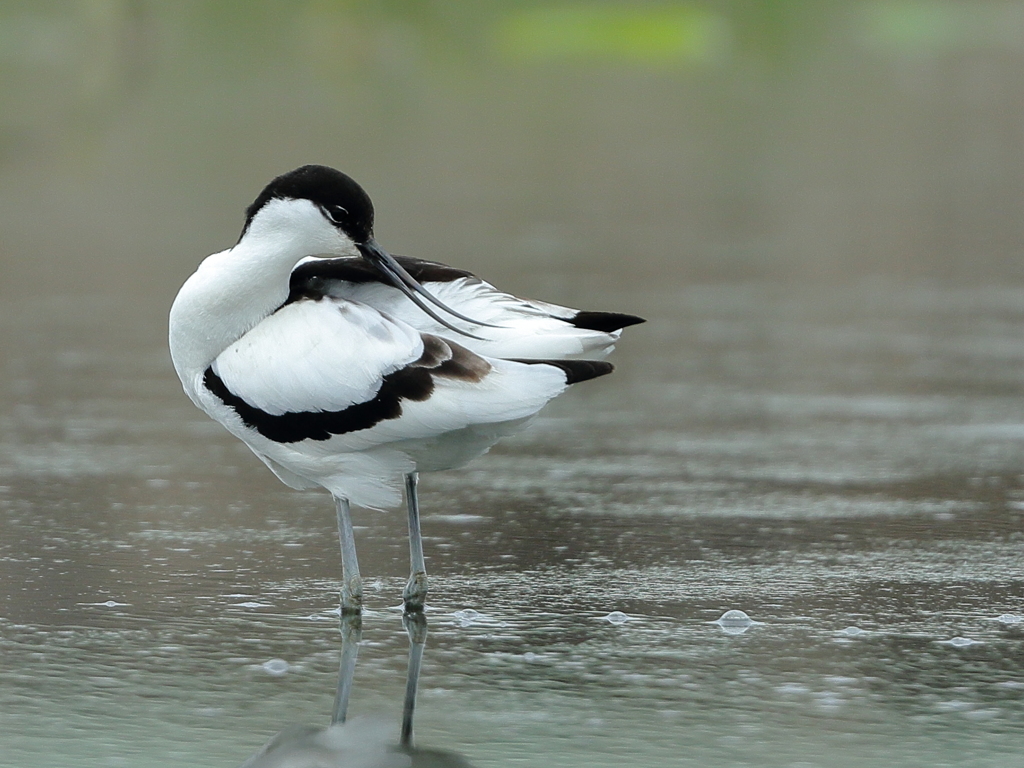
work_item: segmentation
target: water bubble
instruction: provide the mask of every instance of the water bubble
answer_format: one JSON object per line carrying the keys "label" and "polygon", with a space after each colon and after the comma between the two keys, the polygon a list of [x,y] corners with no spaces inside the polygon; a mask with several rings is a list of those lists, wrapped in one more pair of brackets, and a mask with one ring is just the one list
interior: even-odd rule
{"label": "water bubble", "polygon": [[752,626],[757,623],[748,616],[744,611],[734,609],[725,612],[717,621],[711,623],[717,624],[725,633],[736,635],[744,633]]}
{"label": "water bubble", "polygon": [[956,636],[948,640],[938,642],[960,648],[961,647],[968,647],[977,644],[981,644],[981,641],[977,641],[972,639],[960,636]]}
{"label": "water bubble", "polygon": [[1019,624],[1023,620],[1021,616],[1009,613],[998,616],[996,620],[1005,625]]}
{"label": "water bubble", "polygon": [[272,675],[279,676],[286,674],[289,670],[290,666],[288,662],[280,658],[277,658],[266,661],[262,666],[263,670]]}
{"label": "water bubble", "polygon": [[725,612],[718,621],[723,622],[740,622],[751,623],[752,619],[743,611],[734,609]]}
{"label": "water bubble", "polygon": [[839,631],[839,635],[840,634],[851,637],[867,634],[865,630],[855,626],[851,626]]}
{"label": "water bubble", "polygon": [[468,608],[453,612],[451,615],[457,620],[460,626],[464,627],[472,625],[482,618],[482,614],[472,608]]}
{"label": "water bubble", "polygon": [[311,614],[304,618],[309,621],[329,621],[333,619],[330,616],[319,614]]}
{"label": "water bubble", "polygon": [[624,624],[631,620],[631,617],[620,611],[613,611],[602,618],[612,624],[617,625]]}

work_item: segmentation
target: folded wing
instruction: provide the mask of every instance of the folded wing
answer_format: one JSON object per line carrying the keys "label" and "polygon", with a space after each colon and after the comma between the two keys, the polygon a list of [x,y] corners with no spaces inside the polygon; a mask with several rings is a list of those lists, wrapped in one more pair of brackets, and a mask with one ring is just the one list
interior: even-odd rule
{"label": "folded wing", "polygon": [[224,351],[204,373],[203,383],[218,412],[233,411],[230,423],[240,419],[247,433],[281,445],[308,441],[331,441],[332,449],[362,450],[389,442],[430,437],[476,425],[506,422],[531,416],[573,381],[611,371],[609,364],[574,362],[570,371],[566,363],[522,362],[485,358],[452,341],[418,331],[368,306],[326,298],[296,301],[285,306]]}
{"label": "folded wing", "polygon": [[501,291],[467,271],[428,261],[396,256],[403,267],[431,293],[448,306],[474,319],[501,327],[485,328],[451,318],[453,325],[482,338],[461,337],[437,323],[421,311],[400,292],[382,279],[370,265],[358,258],[308,259],[297,266],[291,277],[291,300],[327,296],[365,303],[422,331],[448,338],[488,357],[550,359],[603,356],[611,351],[623,328],[644,321],[636,316],[617,313],[583,311],[544,302],[520,298]]}

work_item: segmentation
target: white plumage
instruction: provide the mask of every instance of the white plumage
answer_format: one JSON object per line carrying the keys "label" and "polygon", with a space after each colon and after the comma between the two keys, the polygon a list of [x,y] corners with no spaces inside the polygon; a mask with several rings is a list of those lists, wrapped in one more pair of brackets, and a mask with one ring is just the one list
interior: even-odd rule
{"label": "white plumage", "polygon": [[337,410],[371,399],[380,387],[381,378],[419,358],[424,351],[421,334],[408,325],[388,320],[377,309],[357,303],[324,300],[293,302],[272,314],[221,353],[213,362],[213,368],[228,388],[256,407],[276,415],[294,411]]}
{"label": "white plumage", "polygon": [[611,372],[606,362],[562,360],[582,355],[601,356],[611,349],[623,326],[641,321],[629,315],[590,313],[510,296],[465,272],[434,263],[391,257],[372,240],[373,208],[364,191],[344,174],[321,166],[305,166],[272,181],[248,210],[242,236],[235,247],[208,257],[182,287],[170,311],[170,346],[173,362],[187,394],[204,411],[245,442],[286,484],[298,488],[323,486],[337,498],[345,575],[343,610],[359,611],[361,595],[348,502],[379,508],[397,503],[403,477],[408,494],[413,571],[405,596],[408,609],[421,608],[426,591],[415,491],[417,471],[453,467],[487,450],[497,439],[522,425],[571,383]]}
{"label": "white plumage", "polygon": [[[466,275],[447,281],[422,279],[423,286],[441,302],[477,320],[499,326],[488,329],[481,339],[459,337],[459,342],[481,355],[502,358],[568,359],[581,357],[600,358],[608,354],[621,334],[621,329],[606,331],[576,326],[571,323],[578,310],[535,300],[523,299],[504,292],[477,277]],[[394,286],[379,282],[358,283],[336,278],[330,283],[329,295],[345,300],[366,303],[424,332],[450,336],[452,331],[426,315]],[[473,324],[455,319],[450,322],[462,331],[477,333],[480,329]],[[404,260],[409,267],[414,263],[433,265],[428,262]],[[320,266],[304,261],[298,268]]]}

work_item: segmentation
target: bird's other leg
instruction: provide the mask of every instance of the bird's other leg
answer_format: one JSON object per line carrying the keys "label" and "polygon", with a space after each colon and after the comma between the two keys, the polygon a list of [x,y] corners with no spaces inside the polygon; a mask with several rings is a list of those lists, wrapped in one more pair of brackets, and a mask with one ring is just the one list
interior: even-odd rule
{"label": "bird's other leg", "polygon": [[362,608],[362,587],[356,552],[354,533],[351,520],[350,505],[348,499],[336,496],[337,517],[341,550],[343,582],[341,592],[341,611],[343,615],[360,613]]}
{"label": "bird's other leg", "polygon": [[332,724],[345,723],[358,652],[358,645],[361,639],[361,616],[357,614],[342,615],[341,622],[342,645],[338,681],[332,718]]}
{"label": "bird's other leg", "polygon": [[414,711],[419,678],[426,637],[427,625],[426,619],[422,612],[403,615],[403,623],[408,633],[410,642],[409,659],[407,674],[407,684],[404,703],[401,736],[401,746],[411,748]]}
{"label": "bird's other leg", "polygon": [[409,539],[411,574],[403,593],[404,608],[406,612],[423,610],[428,588],[420,527],[420,520],[417,488],[418,484],[418,472],[411,472],[406,475],[406,496],[409,524]]}

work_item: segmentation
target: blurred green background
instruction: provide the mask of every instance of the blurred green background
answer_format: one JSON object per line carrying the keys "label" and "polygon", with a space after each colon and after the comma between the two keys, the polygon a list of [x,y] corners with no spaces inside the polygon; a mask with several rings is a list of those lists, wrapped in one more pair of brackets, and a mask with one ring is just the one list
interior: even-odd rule
{"label": "blurred green background", "polygon": [[637,282],[746,280],[833,281],[878,274],[942,280],[1020,280],[1024,231],[1024,2],[762,0],[689,2],[349,1],[148,2],[144,0],[3,1],[0,17],[0,292],[14,295],[67,293],[128,294],[162,314],[179,284],[203,256],[235,242],[245,206],[271,177],[307,161],[334,165],[357,177],[378,204],[378,239],[392,251],[460,264],[521,290],[558,289],[558,275]]}

